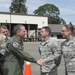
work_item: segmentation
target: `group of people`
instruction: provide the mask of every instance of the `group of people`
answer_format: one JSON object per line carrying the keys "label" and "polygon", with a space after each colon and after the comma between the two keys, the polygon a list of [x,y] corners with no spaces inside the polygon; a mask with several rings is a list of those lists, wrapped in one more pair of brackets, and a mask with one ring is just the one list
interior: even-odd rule
{"label": "group of people", "polygon": [[[0,66],[1,69],[0,69],[2,73],[0,74],[3,75],[23,75],[23,70],[24,60],[38,64],[40,67],[40,75],[58,75],[57,68],[60,64],[61,60],[61,56],[63,55],[65,63],[65,73],[66,71],[65,75],[75,75],[75,38],[74,34],[75,36],[74,31],[75,31],[73,26],[71,25],[63,25],[61,32],[62,35],[66,40],[61,43],[61,46],[60,44],[59,46],[57,41],[52,39],[51,36],[51,31],[50,27],[46,26],[42,27],[40,32],[42,39],[42,41],[40,42],[38,50],[39,50],[40,55],[40,59],[36,59],[31,56],[31,55],[24,51],[22,50],[24,50],[23,39],[26,33],[26,31],[25,26],[21,25],[16,25],[13,30],[14,35],[9,39],[5,42],[7,43],[4,42],[8,37],[7,33],[6,35],[2,32],[1,28],[3,27],[0,28],[0,52],[2,55],[4,55],[4,59],[2,67]],[[2,49],[4,49],[4,53],[3,54],[1,52]],[[5,44],[3,48],[2,48],[2,44]]]}

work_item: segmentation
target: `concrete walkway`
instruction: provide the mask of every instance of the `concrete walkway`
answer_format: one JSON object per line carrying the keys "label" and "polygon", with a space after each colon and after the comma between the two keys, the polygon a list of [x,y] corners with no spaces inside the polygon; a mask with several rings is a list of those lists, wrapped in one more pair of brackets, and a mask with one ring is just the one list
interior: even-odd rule
{"label": "concrete walkway", "polygon": [[[25,51],[32,55],[34,58],[39,59],[40,57],[38,49],[39,42],[24,42],[24,50],[25,48],[24,52]],[[33,63],[31,63],[32,73],[32,75],[40,75],[40,69],[38,65]],[[63,57],[60,65],[58,68],[58,75],[65,75],[65,71]]]}

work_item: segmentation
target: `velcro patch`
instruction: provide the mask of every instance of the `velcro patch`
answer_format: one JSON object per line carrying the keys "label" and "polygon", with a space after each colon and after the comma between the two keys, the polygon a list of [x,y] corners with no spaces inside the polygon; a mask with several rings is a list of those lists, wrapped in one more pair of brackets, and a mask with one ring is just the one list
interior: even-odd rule
{"label": "velcro patch", "polygon": [[14,42],[13,45],[14,47],[18,47],[18,43],[16,42]]}

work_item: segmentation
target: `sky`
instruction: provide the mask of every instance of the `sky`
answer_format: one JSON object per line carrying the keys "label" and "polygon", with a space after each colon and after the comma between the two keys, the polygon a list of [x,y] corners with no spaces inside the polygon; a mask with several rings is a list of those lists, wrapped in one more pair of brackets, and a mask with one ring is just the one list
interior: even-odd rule
{"label": "sky", "polygon": [[[28,9],[28,14],[32,14],[33,15],[34,10],[39,9],[37,8],[47,3],[53,4],[57,7],[59,8],[60,14],[59,16],[65,20],[67,24],[70,22],[72,22],[73,25],[75,25],[75,0],[26,0],[26,7],[28,8],[27,11]],[[9,12],[9,8],[11,4],[11,0],[0,0],[0,12]]]}

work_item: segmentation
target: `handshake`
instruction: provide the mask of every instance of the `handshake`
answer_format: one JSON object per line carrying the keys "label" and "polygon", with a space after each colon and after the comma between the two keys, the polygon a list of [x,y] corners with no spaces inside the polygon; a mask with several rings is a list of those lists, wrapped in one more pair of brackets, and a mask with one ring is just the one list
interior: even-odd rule
{"label": "handshake", "polygon": [[38,61],[37,59],[37,64],[41,66],[45,63],[45,60],[43,59],[39,59]]}

